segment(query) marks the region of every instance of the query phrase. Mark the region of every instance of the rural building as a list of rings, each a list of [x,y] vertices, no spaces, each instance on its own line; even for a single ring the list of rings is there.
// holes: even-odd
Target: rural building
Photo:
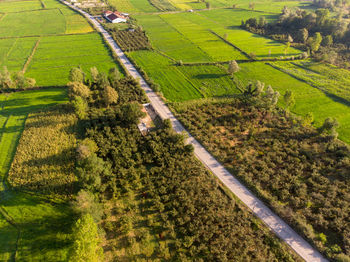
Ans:
[[[116,11],[115,12],[107,11],[105,13],[104,11],[104,16],[109,22],[114,23],[119,23],[126,22],[128,20],[128,16],[126,14],[120,13]]]
[[[138,128],[142,135],[145,135],[155,127],[155,122],[154,122],[158,116],[156,112],[151,104],[147,103],[142,105],[143,106],[141,111],[145,113],[145,115],[141,120],[140,118],[140,123],[138,124]]]

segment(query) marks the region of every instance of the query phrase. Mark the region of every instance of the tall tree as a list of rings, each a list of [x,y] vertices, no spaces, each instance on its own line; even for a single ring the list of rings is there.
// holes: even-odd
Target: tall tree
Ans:
[[[295,104],[295,100],[293,92],[291,90],[287,90],[284,95],[283,97],[285,104],[285,105],[287,109],[291,107]]]
[[[91,92],[88,86],[87,86],[80,82],[70,82],[66,85],[68,85],[68,96],[72,99],[77,96],[78,96],[84,99],[85,100],[89,97]]]
[[[103,251],[100,245],[101,241],[98,234],[98,229],[96,224],[90,214],[85,214],[77,221],[73,229],[74,243],[71,252],[70,256],[69,261],[76,262],[96,262],[103,261]]]
[[[91,69],[90,67],[90,72],[92,81],[96,83],[98,78],[98,73],[99,75],[98,69],[96,67],[92,67]]]
[[[71,69],[69,75],[69,80],[72,82],[77,82],[84,83],[85,79],[85,74],[81,68],[79,67],[75,67]]]
[[[110,86],[106,86],[103,91],[103,99],[107,107],[108,107],[112,104],[118,103],[117,102],[118,98],[118,94],[116,90]]]
[[[312,52],[315,52],[319,50],[320,45],[322,41],[322,37],[321,33],[317,32],[314,37],[309,38],[309,39],[308,43],[310,47]]]
[[[2,72],[0,72],[0,88],[5,89],[11,88],[13,84],[13,82],[11,78],[11,75],[8,70],[6,66],[4,66]]]
[[[237,72],[241,69],[240,68],[238,64],[235,60],[233,60],[229,62],[228,68],[227,70],[228,74],[230,74],[231,76],[235,75],[233,74]]]

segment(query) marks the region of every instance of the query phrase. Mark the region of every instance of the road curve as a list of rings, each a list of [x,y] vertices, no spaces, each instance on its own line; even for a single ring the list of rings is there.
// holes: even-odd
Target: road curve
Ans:
[[[308,262],[323,262],[327,261],[322,255],[280,218],[275,214],[261,201],[255,196],[219,163],[195,138],[191,136],[177,119],[166,105],[149,86],[133,65],[119,47],[108,32],[102,26],[94,17],[65,1],[61,1],[65,4],[84,15],[96,28],[110,45],[115,53],[133,78],[140,80],[140,85],[144,90],[156,112],[159,114],[162,119],[170,119],[174,129],[177,133],[185,132],[189,135],[187,142],[194,146],[194,152],[197,158],[214,174],[221,180],[224,185],[228,188],[258,217],[281,239],[287,243],[298,255]]]

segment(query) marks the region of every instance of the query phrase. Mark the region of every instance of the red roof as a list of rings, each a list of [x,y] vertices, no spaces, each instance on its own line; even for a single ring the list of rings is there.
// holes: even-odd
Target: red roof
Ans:
[[[118,18],[127,19],[129,18],[123,15],[119,12],[115,11],[116,12],[106,11],[104,13],[107,18],[112,21],[113,20],[117,19]]]

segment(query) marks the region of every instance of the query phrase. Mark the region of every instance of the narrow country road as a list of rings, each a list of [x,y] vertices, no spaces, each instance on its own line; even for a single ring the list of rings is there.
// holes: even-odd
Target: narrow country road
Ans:
[[[101,32],[106,41],[110,44],[113,50],[133,78],[140,80],[141,87],[144,89],[153,107],[162,119],[170,119],[172,123],[174,130],[179,133],[184,132],[188,133],[188,142],[194,146],[194,152],[197,158],[214,174],[247,206],[252,210],[254,214],[262,220],[278,237],[284,241],[301,257],[308,262],[319,262],[327,261],[324,257],[280,218],[275,214],[261,201],[256,197],[220,164],[195,138],[190,135],[176,118],[164,102],[153,91],[138,72],[110,35],[94,17],[65,1],[62,2],[82,14],[93,23],[99,32]]]

